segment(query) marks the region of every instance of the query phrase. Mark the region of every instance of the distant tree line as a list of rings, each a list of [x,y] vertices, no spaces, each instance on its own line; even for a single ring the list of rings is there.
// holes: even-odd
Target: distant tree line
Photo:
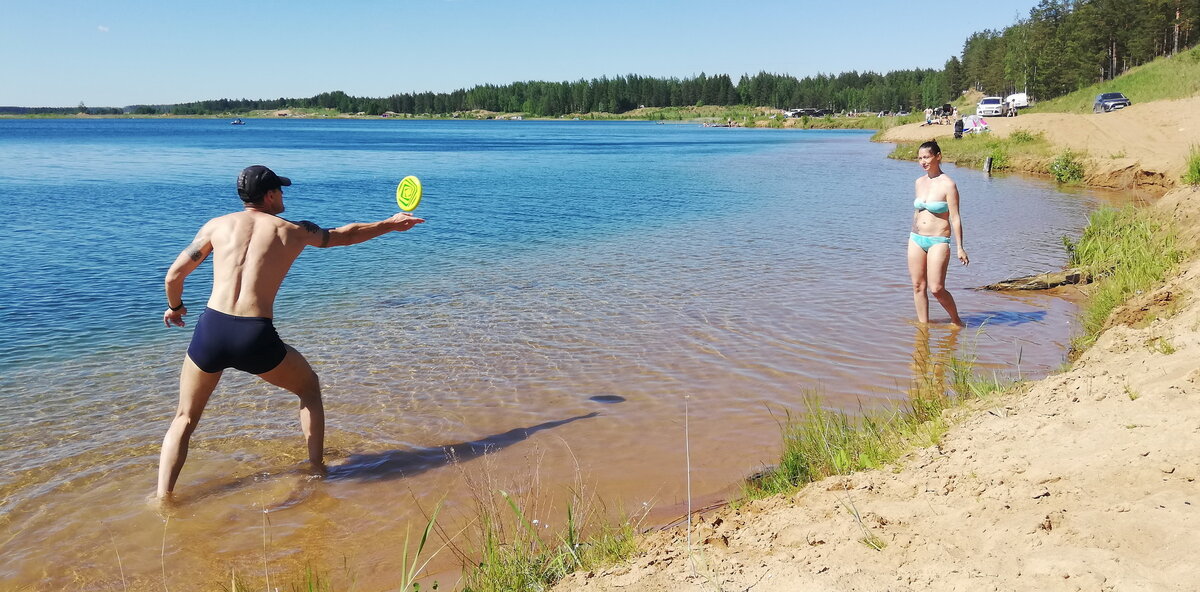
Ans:
[[[107,115],[123,114],[127,111],[123,108],[109,107],[97,107],[89,108],[81,106],[79,107],[32,107],[0,106],[0,114],[7,115],[60,115],[82,113],[86,114]]]
[[[682,78],[653,78],[634,74],[570,82],[527,81],[501,85],[482,85],[446,93],[429,92],[396,94],[384,98],[356,97],[337,90],[310,97],[259,100],[221,99],[170,105],[138,105],[120,108],[0,108],[0,114],[22,109],[21,113],[108,113],[202,115],[296,108],[324,108],[346,113],[442,114],[478,110],[548,116],[594,112],[622,113],[640,107],[730,106],[745,105],[781,108],[819,108],[837,111],[900,111],[941,104],[955,99],[967,88],[998,95],[1022,90],[1039,99],[1049,99],[1118,75],[1136,65],[1189,48],[1199,40],[1200,0],[1041,0],[1028,15],[1007,28],[974,33],[965,41],[961,56],[953,56],[940,68],[809,76],[804,78],[764,72],[739,77],[736,84],[728,74]]]
[[[621,113],[641,107],[677,107],[703,105],[752,105],[782,108],[799,105],[841,110],[900,110],[915,104],[940,102],[951,96],[952,90],[942,72],[937,70],[904,70],[886,74],[849,72],[835,76],[821,75],[799,79],[793,76],[761,72],[753,76],[743,75],[735,86],[728,74],[709,76],[703,73],[693,78],[657,78],[634,75],[569,82],[518,82],[506,85],[483,85],[447,93],[396,94],[385,98],[355,97],[340,91],[324,93],[309,98],[260,100],[224,99],[175,105],[170,110],[177,114],[206,114],[294,108],[325,108],[347,113],[378,115],[388,112],[409,114],[446,113],[480,110],[500,112],[521,112],[538,116],[557,116],[575,113],[602,112]]]
[[[988,30],[971,35],[964,44],[961,63],[953,75],[947,63],[946,74],[955,88],[972,88],[994,94],[1022,91],[1040,99],[1049,99],[1116,76],[1135,66],[1188,48],[1200,40],[1196,28],[1200,21],[1200,0],[1041,0],[1027,17],[1000,31]]]

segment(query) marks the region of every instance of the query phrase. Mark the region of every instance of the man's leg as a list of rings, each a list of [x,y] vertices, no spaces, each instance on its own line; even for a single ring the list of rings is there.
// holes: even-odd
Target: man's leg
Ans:
[[[222,372],[211,373],[203,372],[186,354],[180,377],[180,396],[177,411],[164,439],[161,451],[156,497],[162,498],[173,491],[177,479],[186,459],[190,438],[213,391],[221,378]]]
[[[288,390],[300,397],[300,423],[306,442],[310,461],[316,469],[323,469],[324,412],[318,376],[303,356],[291,346],[285,345],[287,353],[282,362],[272,370],[258,376],[272,384]]]

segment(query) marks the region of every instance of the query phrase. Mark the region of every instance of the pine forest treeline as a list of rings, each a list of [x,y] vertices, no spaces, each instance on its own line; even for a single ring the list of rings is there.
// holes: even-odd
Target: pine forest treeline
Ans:
[[[679,79],[631,75],[570,82],[518,82],[505,85],[482,85],[447,93],[404,93],[382,98],[356,97],[337,90],[308,98],[284,98],[268,100],[224,99],[163,106],[135,106],[126,109],[136,113],[212,114],[295,108],[324,108],[346,113],[444,114],[469,111],[520,112],[535,116],[557,116],[595,112],[623,113],[639,107],[679,107],[699,105],[744,105],[783,108],[818,108],[836,111],[900,111],[938,105],[952,100],[969,88],[994,96],[1023,91],[1038,99],[1049,99],[1110,78],[1142,63],[1189,48],[1200,39],[1200,0],[1041,0],[1028,14],[1007,28],[974,33],[965,41],[961,55],[949,58],[941,69],[900,70],[885,74],[852,72],[799,78],[763,72],[734,79],[725,74]]]
[[[948,63],[946,72],[955,88],[971,88],[997,95],[1015,91],[1028,92],[1033,98],[1050,99],[1116,76],[1137,65],[1189,48],[1199,40],[1200,0],[1041,0],[1026,17],[1002,31],[989,30],[973,34],[966,40],[957,73],[952,74]]]
[[[741,77],[736,86],[728,75],[662,79],[633,75],[568,82],[519,82],[506,85],[483,85],[447,93],[396,94],[385,98],[354,97],[338,91],[301,99],[204,101],[174,106],[172,111],[177,114],[225,113],[259,109],[326,108],[346,113],[362,112],[373,116],[385,113],[428,114],[481,110],[501,112],[521,112],[538,116],[556,116],[573,113],[604,112],[621,113],[640,107],[676,107],[702,105],[812,106],[834,110],[900,110],[909,105],[940,102],[951,93],[943,74],[936,70],[910,70],[881,74],[849,72],[834,76],[821,75],[799,79],[792,76],[764,73]]]

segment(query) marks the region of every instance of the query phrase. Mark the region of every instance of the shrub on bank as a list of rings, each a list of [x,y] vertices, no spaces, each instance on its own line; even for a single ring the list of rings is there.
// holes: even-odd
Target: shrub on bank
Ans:
[[[1014,143],[1019,144],[1026,144],[1044,141],[1044,134],[1041,132],[1033,133],[1024,129],[1017,129],[1010,134],[1008,139]]]
[[[1070,184],[1075,184],[1081,182],[1084,177],[1084,167],[1079,154],[1068,149],[1060,153],[1049,166],[1049,172],[1059,183]]]

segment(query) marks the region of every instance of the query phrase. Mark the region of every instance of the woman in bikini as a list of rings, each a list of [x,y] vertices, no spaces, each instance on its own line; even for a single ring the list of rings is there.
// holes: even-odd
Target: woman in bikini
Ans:
[[[914,301],[919,323],[928,323],[929,292],[933,295],[950,316],[952,324],[963,326],[954,299],[945,288],[945,279],[949,261],[951,235],[955,240],[958,260],[965,266],[970,262],[963,245],[962,226],[959,211],[959,194],[954,181],[940,170],[941,150],[936,142],[930,141],[921,145],[918,152],[918,162],[927,173],[916,180],[913,223],[907,253],[908,266],[914,291]]]

